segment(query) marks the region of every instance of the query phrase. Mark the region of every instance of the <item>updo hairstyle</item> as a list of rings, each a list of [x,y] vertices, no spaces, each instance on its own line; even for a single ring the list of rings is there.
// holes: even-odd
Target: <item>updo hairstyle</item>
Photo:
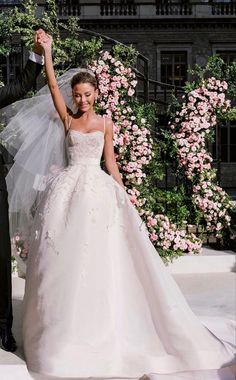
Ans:
[[[96,77],[90,73],[86,71],[81,71],[74,75],[71,80],[71,88],[73,89],[75,85],[82,83],[87,83],[91,84],[94,87],[95,91],[98,87],[98,85]]]

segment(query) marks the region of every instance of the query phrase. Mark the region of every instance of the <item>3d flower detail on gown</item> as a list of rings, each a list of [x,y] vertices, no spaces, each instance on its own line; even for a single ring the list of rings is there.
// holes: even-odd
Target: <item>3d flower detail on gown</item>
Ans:
[[[224,343],[200,323],[187,304],[181,292],[152,245],[142,221],[123,188],[100,168],[100,163],[104,142],[104,134],[100,130],[86,134],[70,129],[65,140],[69,165],[55,177],[48,185],[38,207],[34,220],[26,280],[26,288],[24,301],[23,334],[24,349],[28,369],[33,372],[57,377],[117,379],[128,378],[137,379],[146,374],[152,379],[165,379],[164,374],[174,374],[183,371],[193,374],[193,379],[206,379],[195,375],[198,370],[201,377],[204,370],[213,370],[233,363],[233,348],[228,344]]]

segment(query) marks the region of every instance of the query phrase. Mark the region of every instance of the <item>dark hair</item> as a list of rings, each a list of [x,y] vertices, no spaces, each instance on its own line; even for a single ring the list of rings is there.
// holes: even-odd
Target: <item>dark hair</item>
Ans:
[[[96,77],[90,73],[85,71],[83,71],[74,75],[71,80],[71,88],[73,89],[75,85],[82,83],[87,83],[91,84],[96,90],[98,87],[98,85]]]

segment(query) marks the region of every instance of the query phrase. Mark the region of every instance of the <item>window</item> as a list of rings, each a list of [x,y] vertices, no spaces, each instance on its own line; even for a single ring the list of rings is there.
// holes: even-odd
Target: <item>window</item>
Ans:
[[[216,141],[213,145],[213,158],[218,160],[218,159],[223,162],[236,162],[236,124],[235,124],[228,122],[226,125],[218,127],[216,134]]]
[[[7,63],[7,59],[6,57],[1,55],[0,58],[0,81],[1,81],[5,84],[9,83],[8,82],[8,78],[7,80],[8,76]]]
[[[0,5],[14,5],[19,4],[23,1],[21,0],[0,0]]]
[[[0,55],[0,60],[1,78],[4,83],[4,84],[8,84],[13,80],[20,74],[21,68],[21,54],[17,53],[11,53],[9,57],[1,56]]]
[[[216,50],[216,54],[217,54],[224,60],[226,64],[229,64],[235,61],[236,61],[236,50],[231,50],[233,51],[227,50]]]
[[[185,83],[187,79],[187,66],[188,62],[187,53],[186,51],[161,51],[160,55],[161,67],[161,82],[177,86],[184,86]]]

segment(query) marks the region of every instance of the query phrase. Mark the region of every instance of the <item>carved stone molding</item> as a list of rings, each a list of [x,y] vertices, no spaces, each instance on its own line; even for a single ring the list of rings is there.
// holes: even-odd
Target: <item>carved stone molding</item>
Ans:
[[[205,31],[232,31],[236,33],[236,23],[231,20],[222,20],[220,21],[208,20],[199,21],[195,20],[189,21],[182,20],[184,21],[172,20],[171,22],[168,20],[158,21],[153,19],[153,20],[101,20],[80,20],[81,27],[89,29],[114,30],[133,30],[137,29],[148,30],[154,30],[179,31],[183,30],[184,31],[198,31],[196,30]]]

